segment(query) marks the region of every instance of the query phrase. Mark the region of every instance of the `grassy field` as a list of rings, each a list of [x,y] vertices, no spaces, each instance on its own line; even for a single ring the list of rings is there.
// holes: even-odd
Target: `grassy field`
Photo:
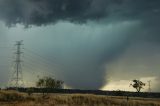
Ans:
[[[42,94],[33,94],[29,96],[28,94],[23,93],[19,93],[15,91],[0,91],[0,106],[160,106],[160,99],[151,99],[153,98],[148,99],[142,98],[129,98],[128,102],[126,98],[127,97],[117,97],[105,96],[86,94],[46,94],[45,96]]]

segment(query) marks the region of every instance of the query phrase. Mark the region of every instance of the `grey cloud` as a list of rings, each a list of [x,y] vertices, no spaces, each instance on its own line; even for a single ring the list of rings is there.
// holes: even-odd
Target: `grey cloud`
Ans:
[[[95,21],[114,15],[116,19],[118,17],[125,18],[135,18],[140,17],[145,14],[149,12],[159,12],[160,7],[159,6],[160,2],[157,0],[140,0],[142,1],[136,0],[82,0],[78,1],[72,0],[13,0],[1,0],[0,3],[0,19],[6,22],[7,25],[13,25],[17,23],[20,23],[26,25],[37,25],[37,26],[50,24],[55,23],[58,21],[64,20],[65,21],[69,21],[77,23],[83,23],[87,21],[88,20],[93,20]]]

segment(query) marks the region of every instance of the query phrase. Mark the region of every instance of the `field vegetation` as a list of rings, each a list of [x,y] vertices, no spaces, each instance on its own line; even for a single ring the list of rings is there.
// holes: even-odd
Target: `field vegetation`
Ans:
[[[14,91],[0,91],[0,106],[160,106],[160,99],[155,99],[149,98],[151,99],[139,98],[129,98],[128,101],[126,97],[120,97],[104,96],[88,94],[44,94],[46,95],[40,94],[32,94],[28,95],[27,93],[21,93]]]

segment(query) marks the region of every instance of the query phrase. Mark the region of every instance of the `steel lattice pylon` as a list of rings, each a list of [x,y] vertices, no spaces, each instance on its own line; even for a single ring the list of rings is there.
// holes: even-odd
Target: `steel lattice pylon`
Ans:
[[[21,62],[22,64],[21,56],[23,52],[22,53],[22,48],[20,47],[24,44],[22,42],[24,41],[17,41],[15,45],[16,46],[15,59],[14,64],[15,62],[13,69],[14,70],[12,74],[12,77],[10,82],[10,86],[13,87],[20,88],[18,87],[23,87],[24,85],[23,78],[22,67]]]

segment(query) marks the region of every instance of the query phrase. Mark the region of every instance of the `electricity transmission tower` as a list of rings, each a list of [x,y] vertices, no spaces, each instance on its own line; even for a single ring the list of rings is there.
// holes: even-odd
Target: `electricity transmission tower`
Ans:
[[[151,92],[151,80],[149,80],[148,83],[148,91]]]
[[[16,46],[15,58],[14,65],[14,69],[13,67],[14,70],[12,74],[13,74],[11,80],[10,84],[11,82],[11,87],[17,87],[15,88],[23,87],[24,86],[23,77],[22,71],[22,67],[21,63],[22,63],[21,57],[23,53],[22,51],[22,47],[21,46],[23,45],[22,41],[23,43],[22,39],[21,41],[16,41],[15,47]]]

